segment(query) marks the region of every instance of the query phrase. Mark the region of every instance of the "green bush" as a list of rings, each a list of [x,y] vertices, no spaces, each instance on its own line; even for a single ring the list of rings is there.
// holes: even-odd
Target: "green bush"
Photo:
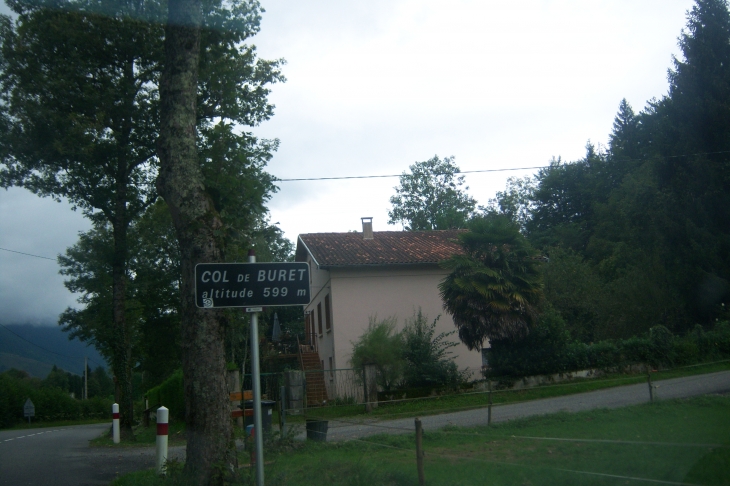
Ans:
[[[649,364],[654,367],[669,367],[692,364],[704,361],[730,358],[730,323],[724,322],[717,324],[714,329],[706,332],[700,324],[684,336],[675,336],[664,326],[653,326],[646,337],[637,336],[621,340],[611,340],[588,344],[573,341],[560,316],[552,311],[547,311],[527,337],[520,340],[493,340],[487,354],[491,376],[517,377],[568,372],[589,368],[605,369],[640,364]]]
[[[147,391],[146,396],[149,402],[149,406],[155,408],[159,406],[164,406],[169,409],[170,417],[179,420],[184,420],[185,414],[185,404],[183,378],[182,370],[181,369],[174,372],[169,378],[159,385]]]
[[[34,421],[78,420],[82,419],[111,417],[112,400],[95,397],[89,400],[79,400],[71,397],[69,393],[57,387],[45,385],[41,380],[29,377],[27,373],[16,370],[10,370],[0,374],[0,428],[7,428],[24,421],[23,405],[29,397],[35,406],[35,414]]]
[[[405,362],[403,356],[403,347],[400,333],[396,331],[397,320],[393,317],[378,321],[376,317],[370,317],[367,330],[353,343],[353,351],[350,363],[353,368],[359,371],[366,365],[374,365],[377,370],[378,385],[385,390],[389,391],[400,386]]]
[[[449,356],[452,354],[449,349],[458,345],[456,342],[448,341],[448,337],[452,335],[457,331],[445,332],[436,335],[436,325],[440,315],[430,325],[427,318],[419,308],[412,318],[407,320],[401,335],[403,349],[402,354],[405,361],[405,367],[403,377],[404,387],[409,388],[456,387],[461,383],[465,381],[464,374],[459,372],[457,365]]]
[[[376,365],[378,384],[383,392],[390,393],[396,389],[400,391],[413,388],[456,388],[465,381],[466,374],[460,371],[452,359],[450,349],[458,344],[447,339],[456,331],[436,333],[436,325],[440,316],[430,323],[420,308],[406,322],[402,331],[396,331],[397,320],[391,317],[380,321],[371,316],[367,330],[353,343],[353,352],[350,362],[351,366],[359,372],[367,364]]]

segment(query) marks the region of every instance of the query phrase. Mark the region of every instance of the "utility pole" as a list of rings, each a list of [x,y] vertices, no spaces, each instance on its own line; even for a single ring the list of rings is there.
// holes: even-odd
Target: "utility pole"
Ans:
[[[88,401],[88,358],[89,357],[85,356],[84,380],[84,399]]]

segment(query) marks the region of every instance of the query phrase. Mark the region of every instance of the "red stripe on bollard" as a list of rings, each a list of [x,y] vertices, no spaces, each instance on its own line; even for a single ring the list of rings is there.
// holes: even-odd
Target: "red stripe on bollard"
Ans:
[[[118,413],[113,413],[113,419],[118,419],[120,418],[120,414]]]
[[[158,423],[157,426],[157,435],[168,435],[168,423]]]

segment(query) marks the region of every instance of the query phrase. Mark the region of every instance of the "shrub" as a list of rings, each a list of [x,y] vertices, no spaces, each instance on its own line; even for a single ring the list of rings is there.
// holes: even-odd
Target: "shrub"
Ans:
[[[609,368],[646,363],[656,367],[692,364],[705,360],[730,358],[730,322],[718,323],[712,331],[706,331],[699,324],[683,337],[675,336],[664,326],[653,326],[646,337],[635,336],[627,339],[604,341],[588,345],[572,341],[559,315],[548,311],[527,337],[519,341],[495,340],[487,354],[492,376],[509,376],[514,377],[575,371],[586,368]]]
[[[393,317],[378,321],[376,317],[370,317],[367,330],[363,333],[353,345],[353,352],[350,361],[352,367],[359,371],[366,365],[373,365],[377,368],[378,385],[387,391],[394,389],[400,385],[405,364],[403,357],[403,348],[400,334],[396,330],[397,320]]]
[[[438,387],[442,386],[455,387],[465,381],[464,374],[459,372],[457,365],[450,357],[451,353],[449,349],[459,344],[446,339],[457,331],[443,332],[435,336],[438,315],[430,325],[427,318],[419,308],[412,318],[407,320],[401,335],[403,348],[402,355],[405,361],[404,378],[404,386],[409,388],[426,387]]]

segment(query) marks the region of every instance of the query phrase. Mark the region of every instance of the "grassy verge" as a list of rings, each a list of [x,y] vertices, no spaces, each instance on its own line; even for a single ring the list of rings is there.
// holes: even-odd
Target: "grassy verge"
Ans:
[[[486,407],[489,401],[488,392],[467,392],[461,394],[381,403],[371,414],[366,414],[362,405],[333,406],[310,409],[306,412],[308,418],[334,419],[347,417],[354,418],[380,418],[385,419],[416,415],[425,416],[475,408]],[[597,379],[579,379],[561,384],[540,386],[521,390],[495,390],[492,395],[492,402],[497,405],[580,393],[626,385],[646,382],[646,375],[609,374]],[[660,381],[666,379],[703,374],[719,371],[730,370],[730,361],[726,361],[662,371],[652,373],[652,381]],[[286,417],[288,422],[303,423],[305,418],[301,416]]]
[[[149,427],[138,426],[134,428],[134,440],[123,440],[118,444],[114,444],[111,436],[107,432],[90,442],[90,447],[151,447],[155,445],[156,441],[156,427],[154,423]],[[173,446],[185,445],[184,428],[184,423],[180,422],[172,422],[169,424],[168,437],[168,444],[171,448]]]
[[[730,397],[707,396],[684,400],[674,400],[610,410],[598,410],[573,414],[563,413],[501,423],[492,427],[446,428],[440,431],[425,431],[423,442],[425,453],[425,475],[427,484],[463,486],[490,484],[564,485],[631,485],[648,484],[645,480],[711,485],[730,485]],[[266,485],[318,486],[325,484],[349,486],[372,485],[418,485],[413,434],[395,436],[382,435],[345,443],[292,443],[286,447],[266,452]],[[119,478],[113,486],[183,484],[178,465],[167,480],[157,480],[150,470]],[[242,469],[236,484],[253,484],[248,469]]]
[[[347,418],[351,420],[379,418],[384,420],[403,417],[433,415],[477,408],[486,407],[489,401],[488,392],[467,392],[461,394],[381,403],[373,412],[366,414],[362,405],[331,406],[309,409],[305,418],[317,418],[328,419]],[[646,382],[646,374],[628,375],[619,373],[606,375],[597,379],[578,379],[563,384],[541,386],[520,390],[495,390],[492,395],[492,404],[505,404],[580,393],[620,386]],[[711,363],[660,371],[652,373],[652,381],[730,370],[730,361]],[[148,429],[137,429],[136,442],[122,443],[133,446],[146,445],[153,445],[155,441],[155,431],[153,426]],[[170,424],[170,444],[184,445],[183,424]],[[304,424],[305,415],[287,415],[287,424]],[[91,442],[95,446],[114,446],[109,437],[102,437]],[[278,411],[274,410],[271,422],[276,426],[279,422]],[[238,437],[243,439],[243,435],[239,430]]]

